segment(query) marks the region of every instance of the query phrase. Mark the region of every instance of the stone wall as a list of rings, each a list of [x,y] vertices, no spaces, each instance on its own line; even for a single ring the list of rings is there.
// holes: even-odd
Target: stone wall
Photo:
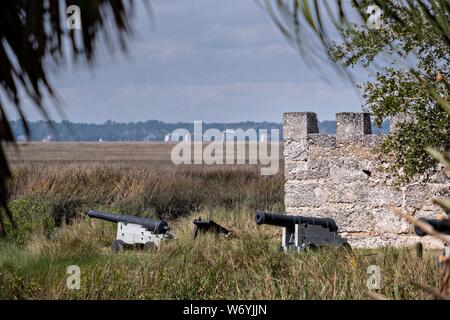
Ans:
[[[376,247],[388,245],[400,246],[411,245],[419,241],[423,242],[426,246],[441,246],[441,244],[428,237],[420,238],[413,235],[411,226],[391,212],[389,208],[391,205],[405,209],[416,216],[434,217],[440,209],[431,203],[433,196],[450,196],[450,184],[449,173],[442,170],[426,183],[419,180],[401,187],[395,187],[395,180],[385,172],[388,162],[375,152],[373,148],[381,143],[383,136],[371,134],[371,124],[370,115],[365,113],[340,113],[336,114],[337,128],[336,135],[319,134],[316,114],[310,112],[284,113],[285,161],[285,205],[287,213],[308,216],[332,217],[336,220],[341,234],[349,239],[350,244],[355,247]]]

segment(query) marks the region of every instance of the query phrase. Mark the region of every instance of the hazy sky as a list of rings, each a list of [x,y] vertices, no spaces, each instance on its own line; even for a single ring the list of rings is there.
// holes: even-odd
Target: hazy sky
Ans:
[[[152,0],[156,21],[153,29],[146,13],[140,9],[135,25],[136,33],[130,45],[129,56],[116,55],[114,59],[102,59],[93,72],[80,67],[67,69],[53,77],[53,82],[63,100],[63,107],[69,121],[102,123],[109,119],[122,122],[156,119],[171,122],[201,120],[208,122],[231,122],[251,120],[281,122],[283,111],[316,111],[320,120],[333,119],[337,111],[360,111],[361,101],[353,88],[335,74],[330,66],[324,65],[321,73],[314,69],[308,69],[297,54],[275,27],[266,13],[252,0],[169,0]],[[33,120],[37,115],[31,114]],[[324,75],[328,82],[323,81]]]

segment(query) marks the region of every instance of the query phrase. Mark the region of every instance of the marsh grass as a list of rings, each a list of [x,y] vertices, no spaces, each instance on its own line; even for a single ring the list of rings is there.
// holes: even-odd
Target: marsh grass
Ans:
[[[83,205],[109,205],[123,207],[130,206],[139,213],[151,208],[158,217],[175,218],[205,206],[234,208],[247,206],[265,208],[283,203],[283,192],[284,179],[282,171],[274,176],[261,176],[257,166],[202,166],[138,165],[130,163],[124,164],[117,163],[109,164],[41,164],[31,163],[15,166],[14,177],[10,184],[10,199],[33,197],[53,202],[59,211]]]

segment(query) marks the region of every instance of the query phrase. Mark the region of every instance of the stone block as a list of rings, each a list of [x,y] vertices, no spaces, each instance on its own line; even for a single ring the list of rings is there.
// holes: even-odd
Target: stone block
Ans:
[[[325,160],[317,159],[307,161],[300,162],[296,161],[292,162],[286,162],[285,169],[285,174],[286,180],[301,180],[320,179],[328,177],[329,169]]]
[[[286,207],[286,213],[290,214],[291,215],[298,215],[308,217],[317,217],[330,218],[334,219],[335,212],[334,211],[330,211],[325,208],[319,207],[318,208],[314,207]]]
[[[419,209],[422,207],[428,202],[429,202],[431,197],[431,193],[430,186],[426,184],[419,183],[416,183],[405,186],[403,190],[404,194],[405,204],[406,208]]]
[[[373,220],[374,220],[375,232],[378,234],[384,234],[389,233],[396,234],[407,233],[411,233],[413,228],[408,222],[394,214],[387,206],[383,208],[377,208],[372,210]]]
[[[347,203],[351,204],[362,203],[368,201],[369,193],[365,184],[357,182],[351,183],[335,183],[324,185],[321,190],[322,190],[322,196],[325,201],[329,203]]]
[[[285,143],[284,150],[285,161],[307,161],[308,159],[308,146],[307,139],[300,139],[298,140],[291,140]]]
[[[372,214],[366,207],[359,205],[342,205],[340,206],[336,206],[334,217],[338,226],[340,232],[374,232],[374,220]]]
[[[372,186],[367,189],[368,195],[368,201],[372,207],[388,207],[392,205],[397,207],[401,207],[404,205],[403,192],[400,190],[393,187],[390,187],[383,183],[378,183]]]
[[[319,196],[318,192],[320,192],[320,186],[318,183],[314,183],[297,181],[287,181],[285,185],[285,207],[318,207],[322,205],[322,201]]]
[[[330,179],[335,183],[351,182],[358,181],[366,181],[370,178],[368,174],[364,171],[356,167],[350,168],[346,166],[342,165],[337,165],[333,163],[330,166]]]

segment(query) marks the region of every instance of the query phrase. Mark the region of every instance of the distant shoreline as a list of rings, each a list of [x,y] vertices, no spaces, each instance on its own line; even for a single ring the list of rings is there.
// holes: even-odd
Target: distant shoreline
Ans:
[[[153,120],[142,122],[121,123],[112,121],[108,121],[103,124],[75,123],[67,121],[59,122],[52,121],[50,122],[45,121],[27,122],[29,128],[31,133],[29,137],[26,137],[25,131],[21,122],[17,120],[10,122],[13,133],[17,141],[30,141],[35,142],[39,141],[84,142],[93,142],[97,141],[104,142],[164,142],[168,135],[180,128],[185,129],[192,133],[194,126],[193,122],[166,123],[161,121]],[[282,123],[245,121],[236,123],[203,123],[203,130],[214,129],[221,131],[241,129],[245,131],[249,129],[253,129],[257,131],[264,129],[268,130],[277,129],[280,133],[280,140],[282,140]],[[321,133],[332,134],[336,133],[336,121],[319,121],[319,129]],[[389,121],[385,121],[380,129],[373,127],[373,133],[389,133]]]

